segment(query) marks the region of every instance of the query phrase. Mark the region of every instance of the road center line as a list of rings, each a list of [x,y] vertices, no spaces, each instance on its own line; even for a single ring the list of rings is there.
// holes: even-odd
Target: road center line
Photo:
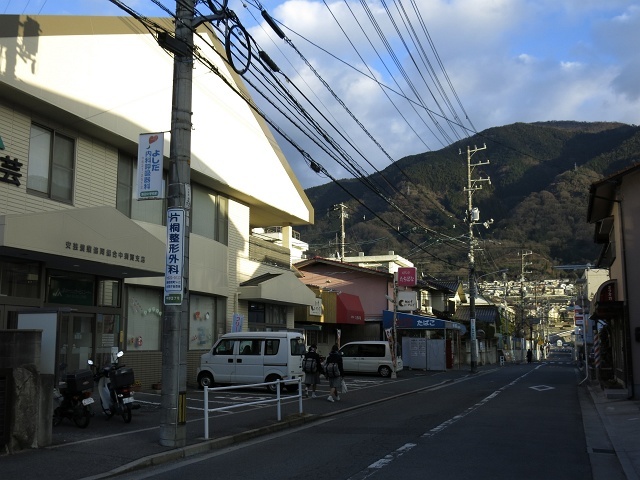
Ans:
[[[533,370],[529,370],[528,372],[510,382],[472,406],[466,409],[463,413],[456,415],[425,433],[420,437],[424,438],[432,437],[434,436],[479,408],[498,396],[502,392],[533,372]]]

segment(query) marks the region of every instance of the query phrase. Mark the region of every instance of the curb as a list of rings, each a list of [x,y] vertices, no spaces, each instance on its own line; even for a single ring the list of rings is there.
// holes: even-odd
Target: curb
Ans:
[[[114,477],[126,473],[149,467],[156,466],[197,455],[239,443],[258,437],[314,422],[322,419],[329,418],[344,413],[424,391],[441,385],[428,386],[359,404],[321,414],[292,414],[280,422],[232,435],[210,440],[202,440],[202,442],[147,456],[130,462],[108,472],[85,478],[84,480],[96,480]],[[446,380],[443,384],[452,382],[455,380]]]
[[[310,415],[304,414],[293,414],[281,422],[216,439],[204,440],[202,442],[147,456],[133,461],[107,472],[86,478],[85,480],[95,480],[114,477],[126,473],[148,467],[160,465],[169,462],[182,459],[239,443],[261,436],[298,426],[320,419],[322,415]]]

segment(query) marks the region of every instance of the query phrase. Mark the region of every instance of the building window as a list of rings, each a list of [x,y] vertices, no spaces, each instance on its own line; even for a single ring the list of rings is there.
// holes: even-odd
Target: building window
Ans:
[[[248,322],[250,331],[275,331],[287,328],[286,327],[287,319],[287,307],[282,305],[269,304],[253,302],[249,302]]]
[[[127,156],[122,152],[118,152],[117,182],[116,207],[119,211],[129,217],[131,216],[131,206],[133,198],[133,159]]]
[[[10,259],[0,259],[0,295],[5,296],[12,297],[33,298],[31,299],[39,298],[40,292],[40,266],[38,262],[21,262]]]
[[[137,160],[133,157],[122,152],[119,152],[118,161],[118,174],[117,185],[116,208],[124,214],[132,219],[160,225],[166,225],[166,199],[158,200],[139,200],[135,197],[136,193],[137,169]],[[166,173],[163,178],[163,189],[166,193]]]
[[[95,306],[95,287],[96,281],[95,277],[91,275],[65,271],[49,270],[47,276],[47,284],[46,299],[47,303],[72,305]]]
[[[122,283],[120,280],[112,279],[98,279],[98,288],[97,305],[102,306],[119,307],[120,303],[121,287]]]
[[[28,162],[27,188],[30,192],[42,195],[61,202],[72,203],[73,197],[75,152],[75,140],[71,138],[40,126],[33,124],[31,128]]]
[[[193,199],[192,216],[192,233],[206,237],[226,245],[228,244],[228,230],[227,226],[228,222],[227,214],[228,208],[228,199],[205,187],[197,184],[192,184],[192,195]]]

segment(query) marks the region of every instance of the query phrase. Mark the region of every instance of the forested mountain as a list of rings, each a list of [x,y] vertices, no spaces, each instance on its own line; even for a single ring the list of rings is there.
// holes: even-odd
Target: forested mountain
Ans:
[[[467,148],[478,149],[471,158],[471,164],[480,164],[473,169],[472,179],[491,178],[476,185],[483,187],[472,194],[472,205],[480,209],[480,222],[493,221],[487,228],[481,225],[474,226],[474,236],[477,240],[475,260],[478,275],[509,267],[509,277],[519,277],[522,267],[520,251],[532,251],[532,256],[526,256],[528,277],[554,276],[552,266],[594,263],[601,248],[593,242],[593,226],[586,223],[589,187],[593,182],[640,162],[640,127],[618,123],[563,122],[521,123],[492,128],[438,151],[419,154],[402,158],[380,172],[362,179],[348,179],[311,188],[306,191],[315,209],[315,225],[299,229],[303,240],[310,244],[309,255],[333,256],[341,250],[340,239],[341,221],[339,204],[345,204],[345,256],[385,254],[390,251],[409,259],[426,275],[441,279],[457,276],[464,278],[468,270],[469,228],[465,222],[467,206]]]

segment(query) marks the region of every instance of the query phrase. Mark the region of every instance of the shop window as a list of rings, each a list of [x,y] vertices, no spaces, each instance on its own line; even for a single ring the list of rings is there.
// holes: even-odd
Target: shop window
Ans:
[[[144,351],[161,349],[161,341],[163,306],[163,294],[162,290],[129,286],[127,289],[127,312],[126,349]]]
[[[112,355],[114,351],[118,352],[118,344],[120,328],[120,316],[112,314],[96,314],[96,337],[95,341],[96,349],[96,353],[94,361],[97,365],[102,366],[111,363]]]
[[[74,139],[38,125],[32,124],[31,129],[28,160],[27,189],[30,193],[42,195],[55,200],[67,203],[72,203],[73,197],[75,158],[75,143]]]
[[[316,344],[316,345],[329,344],[329,336],[328,332],[321,330],[306,330],[305,333],[306,341],[307,345]]]
[[[11,297],[34,298],[39,298],[40,294],[40,265],[36,262],[18,262],[7,259],[0,259],[0,295]]]
[[[70,272],[52,270],[48,272],[47,283],[46,301],[49,303],[75,305],[94,306],[95,277],[91,275],[81,274]]]
[[[200,295],[190,294],[189,301],[189,350],[208,350],[212,345],[224,332],[224,312],[221,316],[219,303],[223,303],[221,299]]]

